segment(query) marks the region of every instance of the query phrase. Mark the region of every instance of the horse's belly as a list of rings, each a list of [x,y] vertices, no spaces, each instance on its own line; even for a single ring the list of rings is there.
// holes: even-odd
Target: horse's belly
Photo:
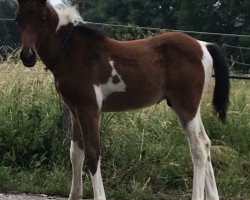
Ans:
[[[115,92],[110,95],[103,101],[102,110],[102,111],[106,112],[110,112],[123,111],[142,108],[154,105],[154,104],[158,103],[163,99],[165,98],[165,91],[158,88],[150,88],[152,89],[142,88],[141,90],[129,89],[128,87],[128,90],[124,92]]]
[[[159,67],[154,65],[137,65],[133,67],[119,66],[119,62],[116,69],[113,62],[110,63],[113,68],[113,70],[109,79],[104,83],[98,85],[100,91],[102,96],[102,111],[122,111],[141,108],[153,105],[165,98],[165,82],[166,84],[165,70],[163,67]]]

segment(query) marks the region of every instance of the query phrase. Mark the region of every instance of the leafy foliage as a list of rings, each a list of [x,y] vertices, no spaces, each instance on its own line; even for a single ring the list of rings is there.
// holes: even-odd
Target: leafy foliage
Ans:
[[[137,0],[121,1],[108,0],[108,1],[95,0],[93,1],[87,1],[87,6],[86,18],[89,20],[105,22],[110,22],[114,20],[114,19],[122,23],[129,23],[136,24],[142,26],[148,26],[163,27],[167,26],[171,28],[175,28],[176,18],[174,15],[174,10],[176,6],[177,2],[175,1],[151,0],[141,1]]]
[[[250,13],[249,15],[250,5],[249,0],[203,0],[199,1],[191,0],[171,0],[167,1],[163,0],[128,0],[124,1],[108,0],[104,1],[100,0],[94,0],[90,1],[86,1],[86,8],[85,19],[89,21],[122,24],[127,24],[139,26],[154,27],[200,31],[243,34],[250,34],[250,26],[248,22],[250,21]],[[0,46],[5,45],[16,45],[19,40],[16,26],[14,21],[0,21]],[[249,38],[242,38],[208,35],[190,34],[200,40],[217,43],[221,45],[225,43],[232,45],[249,47]],[[105,32],[115,38],[124,39],[133,39],[142,38],[146,31],[133,28],[103,28]],[[0,0],[0,17],[7,18],[14,18],[15,8],[15,4],[13,0]],[[228,57],[236,61],[250,64],[250,50],[246,51],[235,51],[235,49],[225,48],[227,53]],[[241,71],[249,74],[250,66],[234,63],[234,70]]]
[[[22,169],[30,169],[43,166],[44,167],[50,167],[55,163],[64,160],[64,153],[68,151],[64,148],[61,148],[67,144],[64,142],[65,138],[61,137],[61,133],[60,129],[61,125],[61,106],[58,98],[52,87],[48,85],[52,80],[42,74],[37,80],[27,75],[24,80],[24,74],[18,74],[18,70],[11,74],[9,74],[7,79],[1,76],[1,80],[0,89],[1,87],[0,110],[1,114],[0,121],[0,162],[6,166]],[[21,67],[20,70],[24,70]]]
[[[0,34],[1,32],[0,41],[0,46],[5,45],[9,45],[14,46],[18,43],[19,39],[17,32],[17,28],[15,22],[13,21],[0,21]],[[8,18],[12,19],[15,18],[15,11],[16,5],[13,0],[0,0],[0,18]]]
[[[120,1],[110,0],[106,1],[98,0],[87,1],[85,18],[88,21],[111,23],[118,22],[118,24],[134,24],[138,26],[159,27],[173,29],[189,30],[198,31],[243,34],[250,34],[250,30],[249,26],[250,16],[249,12],[250,8],[249,0],[220,0],[203,0],[199,1],[193,0],[179,0],[175,1],[151,0],[140,1],[138,0]],[[231,45],[247,47],[249,46],[249,39],[247,38],[208,35],[190,34],[198,39],[219,44],[231,44]],[[237,51],[234,49],[225,47],[228,58],[232,59],[239,62],[250,64],[250,50],[246,51],[241,50]],[[128,28],[107,28],[111,30],[111,35],[116,38],[117,34],[123,34],[123,39],[128,39],[128,31],[134,38],[141,38],[141,34],[136,30]],[[250,73],[250,66],[238,64],[234,63],[234,70]],[[132,30],[136,34],[131,34]],[[106,26],[103,30],[107,31]]]

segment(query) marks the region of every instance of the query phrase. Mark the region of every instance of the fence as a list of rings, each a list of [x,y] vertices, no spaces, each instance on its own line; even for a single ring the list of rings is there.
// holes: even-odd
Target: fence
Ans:
[[[250,54],[250,47],[238,46],[232,44],[228,44],[224,43],[223,45],[222,43],[222,48],[226,53],[228,61],[230,65],[231,79],[237,79],[250,80],[250,58],[248,58],[249,63],[247,63],[247,62],[244,55],[246,54]],[[128,25],[114,24],[102,23],[92,22],[86,21],[86,24],[89,24],[91,26],[97,26],[103,29],[103,27],[129,29],[138,29],[143,30],[160,32],[167,31],[176,31],[185,33],[193,35],[221,37],[235,38],[239,38],[250,39],[250,35],[234,34],[217,33],[205,32],[192,31],[182,30],[172,30],[159,28],[149,27],[143,27]],[[17,59],[17,54],[18,50],[6,45],[7,46],[4,46],[0,47],[0,62],[2,62],[8,59],[13,59],[11,58]],[[7,18],[0,18],[0,23],[1,21],[8,22],[13,22],[14,20],[15,19]]]

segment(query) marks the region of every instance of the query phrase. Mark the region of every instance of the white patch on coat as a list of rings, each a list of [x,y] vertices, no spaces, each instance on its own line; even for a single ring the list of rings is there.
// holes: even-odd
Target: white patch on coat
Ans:
[[[103,184],[101,172],[100,165],[100,159],[99,159],[96,173],[93,176],[91,173],[92,187],[93,185],[94,196],[94,200],[106,200],[106,198]]]
[[[203,89],[203,94],[205,93],[209,85],[210,80],[211,80],[213,68],[213,60],[206,46],[206,45],[210,44],[209,43],[201,41],[198,41],[201,47],[203,52],[202,63],[204,69],[205,79]]]
[[[113,93],[118,92],[125,92],[127,87],[122,78],[117,71],[114,66],[114,61],[110,59],[110,61],[109,62],[112,68],[111,75],[105,84],[94,85],[94,89],[96,96],[97,103],[99,107],[99,109],[101,109],[102,103],[107,97]],[[113,83],[113,77],[116,76],[117,76],[119,80],[119,82],[117,83]]]
[[[103,95],[104,100],[111,94],[115,92],[125,92],[126,90],[126,85],[122,79],[122,78],[118,73],[114,66],[114,61],[110,60],[110,62],[109,62],[112,68],[111,76],[108,80],[107,83],[103,84],[100,84],[100,85]],[[119,83],[115,84],[112,82],[114,76],[118,76],[118,77],[120,81]]]
[[[78,25],[80,22],[84,23],[83,19],[82,18],[78,12],[73,6],[68,5],[61,3],[63,4],[59,4],[53,5],[52,6],[58,15],[59,21],[56,29],[56,33],[60,28],[60,27],[66,25],[70,23],[73,23],[74,26]]]
[[[101,87],[100,87],[96,85],[94,85],[94,89],[96,97],[97,104],[100,110],[102,107],[103,96],[102,92]]]
[[[206,200],[219,200],[219,196],[218,193],[212,165],[210,152],[211,144],[210,140],[207,134],[203,125],[200,113],[200,105],[195,116],[191,121],[190,120],[184,128],[187,134],[188,139],[194,167],[193,186],[193,194],[192,199],[199,200],[204,200],[204,189],[205,187]]]
[[[193,181],[193,191],[192,200],[204,200],[204,199],[205,178],[206,174],[207,156],[206,147],[204,143],[203,138],[201,138],[200,134],[202,134],[201,129],[200,123],[201,121],[200,112],[200,108],[198,108],[198,111],[196,115],[192,120],[188,122],[185,128],[185,132],[186,131],[192,157],[193,164],[194,168]]]

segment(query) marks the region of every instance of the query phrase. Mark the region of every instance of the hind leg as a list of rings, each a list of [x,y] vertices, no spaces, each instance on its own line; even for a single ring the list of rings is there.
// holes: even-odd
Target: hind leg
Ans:
[[[182,124],[185,133],[186,133],[189,144],[194,168],[193,181],[193,189],[192,200],[204,200],[204,191],[206,194],[206,200],[218,200],[219,198],[216,185],[212,166],[211,162],[210,149],[211,145],[210,140],[205,131],[201,118],[200,113],[200,109],[198,108],[197,112],[194,118],[190,120],[186,120],[179,112],[178,116]]]
[[[200,116],[198,111],[196,115],[191,121],[186,121],[179,116],[181,121],[182,121],[183,127],[188,139],[190,150],[192,157],[193,165],[194,169],[193,180],[193,189],[192,200],[204,200],[204,189],[205,185],[206,167],[207,158],[206,143],[205,145],[203,138],[201,137]]]
[[[207,143],[207,160],[206,171],[205,184],[205,188],[206,200],[219,200],[219,197],[217,188],[215,179],[214,172],[211,160],[211,155],[210,151],[211,145],[210,140],[207,134],[203,125],[202,121],[200,121],[200,122],[202,133],[203,140]]]
[[[193,163],[193,187],[192,200],[204,200],[205,179],[206,175],[206,171],[207,159],[208,155],[207,148],[209,141],[204,140],[201,124],[200,110],[199,107],[202,91],[203,80],[194,79],[193,82],[186,81],[187,83],[180,85],[176,84],[175,90],[168,91],[168,98],[171,103],[173,109],[176,113],[180,121],[184,131],[187,137],[190,149],[190,151]],[[200,89],[199,87],[198,90],[196,85],[200,85]]]

